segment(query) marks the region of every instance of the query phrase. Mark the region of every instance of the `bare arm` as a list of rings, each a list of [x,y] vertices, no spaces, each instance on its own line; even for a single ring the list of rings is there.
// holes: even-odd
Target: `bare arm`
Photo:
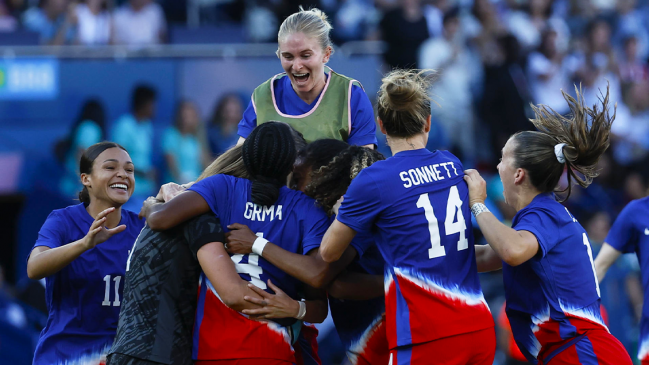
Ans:
[[[535,235],[530,232],[522,230],[517,231],[500,222],[491,212],[483,212],[476,217],[479,226],[488,243],[500,258],[508,264],[512,266],[517,266],[527,261],[536,255],[540,248],[538,241]],[[464,179],[467,183],[469,188],[470,202],[471,206],[476,203],[484,203],[486,196],[486,183],[476,170],[466,170]]]
[[[166,230],[184,222],[191,218],[210,211],[210,207],[201,195],[193,191],[184,191],[169,201],[164,203],[159,202],[153,198],[147,199],[139,215],[146,218],[147,223],[152,230],[157,231]]]
[[[328,229],[322,241],[319,251],[319,253],[324,261],[329,262],[333,262],[339,259],[343,254],[357,233],[346,225],[340,222],[336,219]]]
[[[116,209],[111,207],[99,213],[90,228],[88,234],[81,239],[55,248],[51,248],[44,246],[37,246],[31,253],[27,265],[27,274],[30,279],[38,280],[56,273],[68,265],[86,251],[107,240],[115,234],[119,233],[125,230],[126,226],[122,225],[109,229],[103,226],[106,220],[106,216]]]
[[[607,272],[613,263],[619,258],[622,253],[614,248],[610,245],[608,243],[604,243],[599,253],[595,259],[594,264],[598,280],[601,282],[605,276]]]
[[[381,275],[375,275],[344,271],[331,284],[328,289],[329,295],[336,298],[346,300],[367,300],[385,296],[384,295],[384,277]]]
[[[318,250],[312,250],[306,255],[290,252],[268,241],[262,253],[262,257],[281,270],[306,284],[315,288],[322,288],[329,284],[344,268],[348,266],[357,254],[356,250],[352,246],[348,247],[340,259],[332,263],[325,262],[319,254]],[[227,249],[229,253],[244,254],[248,254],[252,252],[252,245],[257,237],[247,226],[236,223],[227,227],[233,231],[226,233]]]
[[[261,306],[245,300],[244,297],[248,296],[261,299],[259,295],[249,287],[249,283],[241,278],[237,272],[235,266],[230,257],[220,242],[214,242],[205,245],[198,250],[197,256],[202,269],[216,290],[219,296],[228,307],[240,312],[246,309],[253,309],[260,308]]]
[[[478,272],[487,272],[502,269],[502,260],[496,253],[491,246],[487,245],[475,245],[476,260],[477,264],[477,268]]]

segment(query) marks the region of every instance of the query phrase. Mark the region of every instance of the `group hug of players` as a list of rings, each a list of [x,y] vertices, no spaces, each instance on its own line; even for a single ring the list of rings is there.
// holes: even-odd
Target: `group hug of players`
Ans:
[[[43,225],[28,261],[28,276],[45,279],[49,317],[33,356],[36,365],[119,364],[319,364],[315,324],[325,320],[329,307],[337,330],[352,364],[492,364],[496,348],[494,322],[478,281],[478,272],[502,269],[507,302],[506,312],[518,347],[529,361],[536,364],[632,364],[628,354],[602,322],[596,269],[586,231],[557,199],[568,197],[573,183],[586,188],[596,175],[595,165],[609,144],[610,123],[608,92],[591,110],[578,92],[576,98],[563,93],[572,113],[566,118],[543,106],[535,107],[534,131],[516,133],[505,144],[498,169],[507,203],[518,211],[510,227],[502,223],[485,207],[486,183],[476,170],[466,170],[452,153],[425,149],[431,124],[428,72],[395,70],[384,77],[378,96],[378,119],[360,83],[325,66],[332,52],[327,19],[317,8],[292,14],[280,27],[278,56],[285,71],[256,88],[239,127],[240,143],[217,158],[192,185],[165,184],[158,195],[145,201],[139,215],[121,208],[133,192],[135,168],[125,148],[107,141],[89,147],[80,158],[81,204],[53,211]],[[638,251],[639,241],[634,233],[609,244],[599,269],[603,272],[621,252]],[[386,159],[374,149],[376,121],[394,156]],[[471,213],[475,216],[488,245],[474,246]],[[567,176],[567,190],[555,195],[561,176]]]

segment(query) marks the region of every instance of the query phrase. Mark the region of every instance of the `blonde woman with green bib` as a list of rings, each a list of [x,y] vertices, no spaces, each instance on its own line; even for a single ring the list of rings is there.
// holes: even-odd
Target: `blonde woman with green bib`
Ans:
[[[258,123],[269,121],[281,121],[289,124],[304,135],[307,142],[325,138],[338,139],[354,145],[373,147],[377,144],[375,120],[371,103],[367,95],[358,81],[335,72],[330,68],[325,66],[333,52],[332,44],[329,33],[332,28],[325,14],[317,9],[304,10],[300,7],[300,11],[289,16],[282,24],[278,33],[278,56],[285,72],[274,76],[256,88],[238,126],[239,144],[243,142]]]

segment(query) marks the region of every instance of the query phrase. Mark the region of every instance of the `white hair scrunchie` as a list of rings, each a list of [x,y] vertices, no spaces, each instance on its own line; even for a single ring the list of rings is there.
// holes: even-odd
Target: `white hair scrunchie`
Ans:
[[[560,143],[554,146],[554,151],[557,159],[559,163],[563,163],[562,164],[566,162],[565,157],[563,153],[563,147],[567,144],[565,143]]]

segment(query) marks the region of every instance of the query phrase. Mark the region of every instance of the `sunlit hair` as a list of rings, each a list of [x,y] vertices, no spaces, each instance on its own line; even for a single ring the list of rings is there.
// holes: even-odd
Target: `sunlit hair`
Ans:
[[[241,153],[242,149],[242,145],[238,145],[229,149],[215,159],[201,174],[196,180],[196,182],[213,175],[222,174],[249,179],[249,174],[245,167]]]
[[[563,97],[567,102],[571,113],[565,117],[546,105],[532,106],[536,117],[530,121],[536,126],[537,131],[526,131],[517,133],[512,137],[516,143],[513,151],[515,168],[524,168],[530,177],[532,185],[541,192],[551,192],[566,193],[560,201],[565,201],[570,195],[573,181],[583,187],[589,186],[598,174],[596,166],[601,156],[610,145],[609,137],[611,126],[615,118],[615,106],[613,116],[609,115],[609,89],[607,85],[606,95],[600,94],[599,101],[602,106],[595,105],[591,108],[586,106],[581,90],[575,87],[576,99],[562,91]],[[565,143],[562,150],[566,163],[559,162],[554,149],[556,144]],[[557,185],[565,169],[569,179],[566,189],[558,190]]]
[[[316,39],[324,51],[331,46],[331,54],[333,54],[333,49],[330,34],[332,27],[328,20],[327,15],[322,11],[316,8],[305,10],[300,5],[299,11],[287,17],[281,25],[278,34],[278,42],[280,42],[291,34],[302,33],[308,37]],[[280,53],[279,48],[276,53],[279,57]]]
[[[422,133],[426,124],[427,119],[431,113],[431,98],[428,93],[435,71],[431,70],[393,70],[382,79],[382,84],[378,93],[378,116],[381,120],[388,136],[403,138],[407,138]]]
[[[340,197],[344,195],[352,181],[363,169],[368,167],[377,161],[386,159],[381,153],[375,150],[359,146],[350,146],[335,157],[332,161],[316,170],[312,171],[311,176],[311,182],[305,187],[305,193],[315,199],[328,214],[332,214],[332,209]]]

